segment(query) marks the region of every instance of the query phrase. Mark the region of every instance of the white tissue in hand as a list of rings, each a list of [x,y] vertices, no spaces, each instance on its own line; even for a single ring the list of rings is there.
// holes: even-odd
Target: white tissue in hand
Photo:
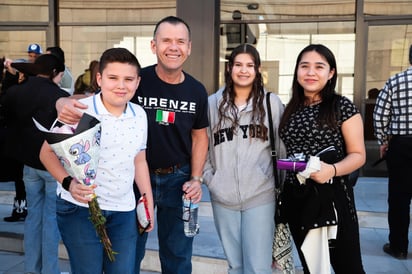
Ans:
[[[316,172],[320,170],[320,158],[317,156],[310,156],[309,160],[307,163],[305,170],[304,170],[300,172],[296,175],[300,183],[301,184],[305,184],[306,179],[309,178],[311,173]]]

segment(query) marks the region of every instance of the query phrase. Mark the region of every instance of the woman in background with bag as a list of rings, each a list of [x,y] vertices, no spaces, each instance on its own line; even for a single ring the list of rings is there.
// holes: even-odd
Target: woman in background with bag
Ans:
[[[261,62],[258,51],[251,45],[243,44],[234,49],[229,58],[227,68],[225,72],[225,86],[209,97],[209,118],[210,124],[208,129],[209,143],[209,152],[204,171],[204,179],[210,191],[215,224],[220,239],[229,265],[228,273],[245,273],[249,274],[258,273],[272,274],[272,242],[274,230],[275,192],[274,178],[268,129],[269,128],[266,104],[266,93],[263,86],[263,80],[260,71]],[[279,122],[284,108],[278,96],[270,93],[270,101],[275,132],[276,147],[277,153],[284,156],[284,148],[277,133]]]
[[[287,218],[305,273],[321,274],[326,273],[331,273],[330,264],[336,274],[357,274],[364,273],[361,257],[359,238],[359,230],[352,185],[349,184],[347,175],[359,168],[365,163],[365,148],[364,144],[362,119],[356,106],[348,99],[339,95],[335,91],[337,76],[336,62],[333,53],[326,47],[322,45],[310,45],[303,49],[297,58],[292,88],[292,97],[286,108],[279,127],[280,136],[285,144],[288,156],[292,157],[295,153],[303,153],[306,157],[313,156],[329,146],[333,146],[337,149],[332,159],[325,163],[320,155],[320,168],[314,172],[301,184],[298,180],[295,172],[291,171],[287,173],[284,188],[285,208]],[[317,245],[325,239],[323,246]]]

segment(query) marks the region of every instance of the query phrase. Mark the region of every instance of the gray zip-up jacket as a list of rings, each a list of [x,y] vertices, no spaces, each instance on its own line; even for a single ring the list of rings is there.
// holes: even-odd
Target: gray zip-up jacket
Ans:
[[[218,111],[218,107],[222,98],[222,89],[209,96],[209,125],[208,129],[209,145],[208,158],[205,165],[203,176],[210,193],[212,202],[215,202],[227,208],[235,210],[243,210],[266,204],[275,201],[273,168],[271,154],[270,142],[269,138],[264,141],[260,138],[255,138],[262,130],[258,125],[254,129],[251,122],[252,108],[251,103],[239,112],[240,118],[239,128],[232,132],[229,125],[217,131],[216,126],[219,122]],[[284,107],[278,96],[272,93],[270,99],[275,134],[276,150],[278,154],[278,158],[282,158],[286,155],[284,146],[278,135],[278,130],[279,123]],[[268,118],[265,114],[265,123],[266,131],[269,127]],[[267,112],[265,95],[264,107]]]

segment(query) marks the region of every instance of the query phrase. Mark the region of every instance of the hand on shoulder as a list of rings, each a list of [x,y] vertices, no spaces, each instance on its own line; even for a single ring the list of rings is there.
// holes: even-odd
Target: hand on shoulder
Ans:
[[[71,97],[65,97],[58,99],[56,103],[56,109],[58,113],[58,120],[64,123],[69,124],[75,124],[79,121],[83,114],[79,109],[87,109],[87,105],[84,104],[78,101],[78,99]]]

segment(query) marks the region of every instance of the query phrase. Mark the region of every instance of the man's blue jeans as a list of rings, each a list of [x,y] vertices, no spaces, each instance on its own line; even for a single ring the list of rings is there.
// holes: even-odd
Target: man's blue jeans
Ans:
[[[186,237],[184,233],[182,214],[182,185],[190,179],[190,165],[185,165],[172,174],[162,175],[151,174],[151,181],[154,199],[157,212],[157,221],[159,248],[159,255],[161,264],[162,274],[189,274],[193,271],[191,262],[193,238]],[[140,263],[144,256],[144,251],[147,238],[147,233],[139,237],[137,245],[136,268],[136,273],[139,273]]]
[[[57,183],[55,179],[46,171],[32,168],[28,166],[24,166],[23,177],[25,184],[28,213],[24,225],[24,239],[25,261],[25,272],[40,274],[41,273],[60,274],[58,263],[58,247],[60,239],[56,218],[56,191]]]
[[[107,256],[99,237],[93,225],[89,219],[89,208],[79,206],[57,197],[57,220],[61,235],[68,252],[72,274],[94,274],[98,273],[113,274],[134,274],[134,269],[136,254],[136,240],[137,236],[136,215],[135,210],[124,212],[109,211],[101,210],[106,219],[106,228],[108,236],[111,241],[113,251],[118,252],[115,255],[115,261],[111,262]]]

